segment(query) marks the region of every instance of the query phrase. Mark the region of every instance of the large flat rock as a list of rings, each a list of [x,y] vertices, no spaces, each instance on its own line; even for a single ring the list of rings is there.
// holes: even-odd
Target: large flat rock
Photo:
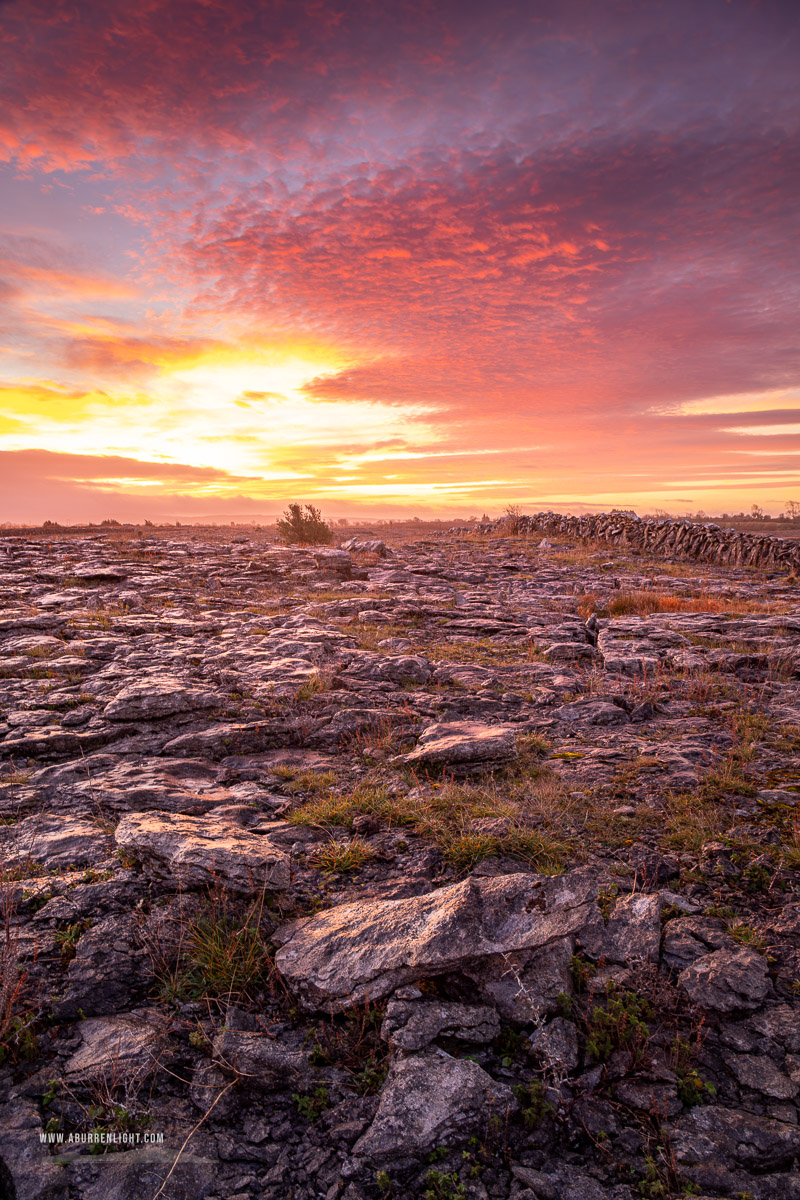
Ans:
[[[90,820],[66,815],[36,814],[17,823],[0,827],[0,854],[6,867],[19,865],[26,861],[39,864],[49,868],[62,868],[90,863],[103,859],[109,851],[110,836]]]
[[[428,894],[406,899],[340,905],[313,917],[292,921],[281,927],[273,937],[281,946],[276,959],[278,969],[306,1007],[331,1012],[388,994],[403,983],[453,971],[484,958],[512,952],[529,952],[564,938],[600,921],[593,885],[585,880],[543,879],[529,874],[520,873],[501,877],[470,878]]]
[[[104,707],[104,715],[108,720],[123,721],[153,720],[183,712],[187,712],[215,707],[220,701],[213,693],[188,686],[180,680],[169,676],[154,676],[138,680],[121,689],[115,698]]]
[[[472,722],[446,722],[429,726],[421,734],[416,748],[401,759],[408,766],[428,767],[442,769],[451,768],[457,775],[502,766],[518,758],[513,727],[493,726]]]
[[[114,835],[118,846],[141,861],[147,873],[176,887],[194,888],[217,883],[230,891],[243,895],[255,895],[263,890],[282,891],[290,886],[290,858],[266,837],[252,833],[228,821],[211,817],[200,818],[165,812],[129,813],[119,824]]]
[[[234,755],[256,754],[275,749],[299,745],[302,740],[302,733],[297,722],[290,720],[272,720],[246,723],[230,723],[216,724],[207,729],[179,735],[164,746],[163,753],[172,757],[195,756],[202,758],[219,759]],[[313,728],[316,723],[309,723]]]

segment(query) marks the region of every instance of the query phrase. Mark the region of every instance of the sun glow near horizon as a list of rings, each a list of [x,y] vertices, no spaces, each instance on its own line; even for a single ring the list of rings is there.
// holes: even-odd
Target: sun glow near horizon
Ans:
[[[263,485],[307,480],[340,494],[342,466],[357,472],[354,495],[369,489],[371,461],[417,456],[436,447],[440,433],[424,419],[429,410],[425,405],[390,407],[375,402],[313,398],[305,390],[311,382],[349,365],[337,358],[298,358],[292,353],[257,353],[231,350],[163,367],[145,393],[95,388],[88,392],[31,379],[4,388],[0,422],[0,450],[21,451],[34,445],[41,450],[79,455],[122,456],[143,463],[180,463],[219,472],[218,480],[187,483],[182,494],[202,496],[237,494],[268,495]],[[152,489],[166,486],[157,480],[127,476],[106,478],[103,485]],[[375,445],[393,448],[376,452]]]

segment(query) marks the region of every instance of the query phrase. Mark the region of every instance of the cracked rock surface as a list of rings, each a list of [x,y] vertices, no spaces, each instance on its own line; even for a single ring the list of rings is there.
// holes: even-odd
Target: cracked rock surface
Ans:
[[[161,1193],[168,1200],[505,1200],[644,1200],[683,1195],[800,1200],[800,620],[793,546],[683,522],[639,522],[626,514],[577,519],[541,514],[518,527],[414,534],[360,530],[339,548],[283,547],[261,530],[113,527],[103,531],[29,530],[0,536],[0,1194],[3,1200],[118,1200]]]

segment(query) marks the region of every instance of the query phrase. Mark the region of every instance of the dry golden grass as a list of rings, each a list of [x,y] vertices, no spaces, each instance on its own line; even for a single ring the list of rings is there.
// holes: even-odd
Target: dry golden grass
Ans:
[[[346,873],[358,870],[362,866],[374,857],[374,853],[371,847],[359,837],[354,837],[347,841],[339,841],[332,839],[314,851],[311,857],[311,863],[322,870],[326,874]]]
[[[529,640],[511,645],[496,642],[488,638],[436,643],[418,647],[417,652],[424,655],[435,662],[461,663],[480,666],[523,665],[527,662],[545,661],[542,655]]]
[[[335,775],[332,770],[318,771],[290,766],[275,765],[271,769],[271,774],[277,778],[285,781],[284,790],[291,794],[303,793],[315,795],[326,794],[335,783]]]
[[[420,622],[403,624],[394,622],[373,624],[356,622],[351,623],[335,620],[331,623],[357,642],[361,649],[372,651],[381,650],[380,642],[392,638],[410,638],[419,627]]]
[[[752,613],[778,613],[786,611],[787,605],[773,601],[758,601],[700,593],[690,596],[646,590],[620,591],[608,606],[608,616],[647,615],[658,613],[722,613],[729,614]]]
[[[666,803],[664,840],[666,847],[677,850],[698,852],[704,843],[718,840],[730,825],[731,811],[717,803],[711,803],[694,793],[681,793],[669,796]]]

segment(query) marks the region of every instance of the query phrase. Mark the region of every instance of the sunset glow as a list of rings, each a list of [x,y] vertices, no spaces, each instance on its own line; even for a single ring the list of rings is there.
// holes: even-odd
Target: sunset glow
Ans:
[[[779,0],[674,0],[672,5],[602,1],[463,3],[206,0],[13,0],[0,5],[3,75],[0,84],[0,520],[233,519],[274,515],[290,500],[312,501],[330,516],[499,513],[508,502],[531,508],[734,511],[758,503],[772,513],[800,494],[800,342],[798,338],[800,10]]]

